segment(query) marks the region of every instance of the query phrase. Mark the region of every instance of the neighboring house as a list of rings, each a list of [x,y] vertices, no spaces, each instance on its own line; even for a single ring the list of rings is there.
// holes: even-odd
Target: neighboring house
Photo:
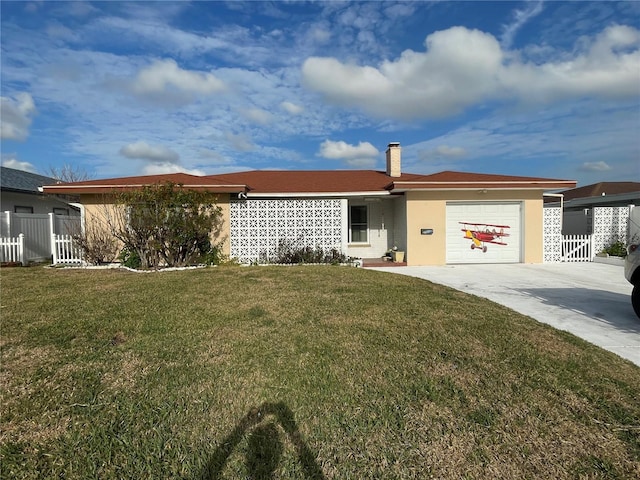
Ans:
[[[6,167],[0,167],[0,237],[10,242],[21,234],[24,236],[23,262],[44,260],[52,256],[52,233],[63,234],[77,227],[80,217],[80,209],[70,204],[64,199],[46,195],[40,190],[44,184],[51,184],[57,181],[53,178]],[[0,259],[6,261],[4,249],[0,254]]]
[[[595,184],[579,187],[561,192],[564,197],[564,205],[565,211],[580,209],[591,206],[627,206],[631,204],[640,205],[640,182],[600,182]]]
[[[620,212],[628,212],[628,206],[640,206],[640,182],[600,182],[598,183],[562,191],[563,221],[562,234],[567,235],[581,235],[594,233],[594,213],[603,207],[615,207],[609,211]],[[545,206],[559,206],[558,197],[546,199]]]
[[[387,148],[387,171],[360,170],[330,171],[250,171],[200,177],[186,174],[174,174],[107,179],[44,186],[45,193],[78,195],[84,207],[86,219],[99,218],[114,191],[169,181],[189,188],[216,192],[224,217],[225,254],[244,262],[259,261],[270,256],[281,239],[299,240],[307,245],[339,249],[351,257],[378,258],[394,247],[406,252],[407,265],[438,265],[450,263],[541,263],[543,259],[543,193],[547,190],[567,189],[575,186],[575,181],[446,171],[429,175],[401,173],[401,147],[392,142]]]
[[[60,215],[79,215],[79,210],[61,199],[44,194],[38,189],[43,186],[57,183],[54,178],[6,167],[0,167],[0,212],[8,211],[12,213],[45,214],[52,213]]]

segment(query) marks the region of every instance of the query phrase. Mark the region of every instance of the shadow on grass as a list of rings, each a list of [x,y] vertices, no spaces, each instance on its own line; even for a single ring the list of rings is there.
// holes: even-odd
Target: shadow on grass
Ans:
[[[306,479],[315,480],[325,480],[325,476],[316,461],[315,456],[304,441],[299,431],[292,412],[283,402],[277,403],[265,403],[258,407],[250,410],[238,423],[232,432],[227,436],[216,450],[209,461],[201,478],[213,480],[221,479],[227,462],[232,452],[236,449],[243,438],[248,435],[248,447],[245,460],[246,467],[249,478],[264,479],[269,479],[273,478],[284,448],[279,436],[278,423],[286,433],[289,440],[295,448],[298,460],[304,470]]]

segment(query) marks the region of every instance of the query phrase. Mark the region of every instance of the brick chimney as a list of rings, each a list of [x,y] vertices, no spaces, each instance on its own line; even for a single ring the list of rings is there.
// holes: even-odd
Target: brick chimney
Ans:
[[[386,153],[386,174],[391,177],[401,177],[401,148],[399,142],[391,142],[388,146]]]

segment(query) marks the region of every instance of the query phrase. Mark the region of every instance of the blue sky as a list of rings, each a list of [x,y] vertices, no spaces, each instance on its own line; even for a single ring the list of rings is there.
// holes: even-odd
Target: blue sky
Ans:
[[[96,178],[176,172],[211,174],[252,169],[384,169],[384,152],[389,142],[400,142],[403,148],[403,172],[428,173],[448,170],[575,179],[582,185],[601,181],[640,180],[640,2],[29,2],[1,2],[2,165],[46,174],[51,167],[74,164]]]

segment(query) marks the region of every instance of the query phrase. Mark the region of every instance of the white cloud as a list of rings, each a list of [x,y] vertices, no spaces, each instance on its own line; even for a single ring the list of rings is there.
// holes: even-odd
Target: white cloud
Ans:
[[[245,134],[234,134],[230,132],[225,132],[224,137],[228,143],[233,149],[237,151],[243,152],[254,151],[255,147],[251,140],[249,136]]]
[[[331,32],[325,29],[320,27],[316,27],[309,32],[311,39],[315,42],[319,44],[323,44],[329,41],[331,37]]]
[[[612,170],[612,167],[604,161],[600,161],[596,162],[586,162],[582,164],[581,169],[586,171],[601,172],[608,171]]]
[[[453,160],[461,158],[467,155],[467,151],[461,147],[451,147],[447,145],[438,145],[435,149],[429,150],[423,150],[418,152],[418,155],[421,160],[441,160],[446,159]]]
[[[383,61],[378,67],[341,62],[333,57],[310,57],[303,63],[302,78],[305,86],[324,95],[329,102],[339,105],[357,107],[378,117],[408,119],[445,117],[457,114],[467,108],[489,100],[509,99],[531,104],[583,97],[622,98],[636,97],[640,92],[638,73],[640,66],[640,31],[632,27],[615,25],[606,29],[593,39],[587,48],[566,55],[563,61],[535,64],[525,63],[511,52],[503,50],[496,38],[490,34],[461,27],[454,27],[433,33],[426,38],[424,53],[406,49],[398,59]]]
[[[220,92],[225,90],[225,83],[210,73],[201,72],[181,69],[173,59],[158,60],[148,67],[140,70],[133,84],[134,92],[142,94],[155,94],[165,92],[169,86],[186,93],[204,94],[206,95]]]
[[[51,23],[46,29],[46,34],[54,40],[59,40],[71,42],[75,42],[79,40],[78,35],[71,29],[59,23]]]
[[[586,50],[565,61],[551,62],[538,65],[528,64],[515,64],[504,68],[501,74],[502,85],[513,92],[522,100],[532,103],[543,102],[547,103],[566,98],[595,97],[614,99],[637,97],[640,93],[640,84],[637,79],[640,68],[640,30],[626,26],[614,25],[603,30],[588,46]]]
[[[141,173],[145,175],[149,175],[175,173],[186,173],[194,175],[205,175],[205,172],[196,168],[187,168],[180,163],[178,154],[165,146],[157,145],[151,145],[143,141],[138,142],[127,145],[121,148],[119,152],[122,156],[133,159],[139,159],[149,162],[142,167]]]
[[[63,6],[65,13],[72,15],[79,18],[84,18],[91,14],[99,11],[98,9],[92,6],[89,2],[85,1],[75,1]]]
[[[36,112],[35,104],[30,94],[23,92],[19,92],[13,97],[0,97],[0,138],[10,140],[25,141],[29,134],[29,127],[32,121],[32,117]]]
[[[358,146],[349,144],[343,141],[337,141],[325,140],[320,147],[319,156],[329,159],[349,159],[361,157],[371,157],[376,156],[380,153],[370,142],[359,142]]]
[[[157,145],[150,145],[142,140],[137,142],[126,145],[120,149],[119,153],[123,156],[133,159],[140,159],[158,163],[167,163],[176,164],[179,160],[179,155],[175,152],[166,147]]]
[[[304,107],[301,106],[288,101],[283,101],[280,105],[282,109],[288,112],[289,114],[294,115],[298,115],[300,114],[304,111]]]
[[[375,158],[354,158],[350,159],[343,160],[348,166],[356,168],[367,169],[373,168],[377,162]]]
[[[2,166],[10,168],[24,171],[32,173],[38,173],[36,167],[30,163],[25,161],[21,161],[17,159],[17,157],[13,154],[8,155],[3,155]]]
[[[426,42],[428,52],[422,53],[406,50],[396,61],[384,61],[379,68],[342,63],[334,58],[313,57],[306,60],[302,69],[303,81],[306,86],[325,95],[332,103],[359,107],[377,116],[406,118],[439,117],[455,113],[496,91],[495,72],[500,66],[503,59],[499,45],[493,36],[474,30],[468,30],[462,26],[428,35]]]
[[[145,166],[141,172],[145,175],[155,175],[159,174],[180,173],[185,173],[193,175],[202,176],[206,173],[198,169],[188,169],[174,163],[168,162],[161,162],[159,163],[153,163]]]
[[[208,164],[221,165],[228,165],[233,164],[233,162],[217,151],[206,148],[202,148],[197,151],[199,157],[206,160]]]
[[[395,4],[391,6],[384,9],[384,12],[387,17],[393,19],[401,17],[408,17],[412,15],[415,10],[414,5],[405,3],[403,4]]]
[[[320,149],[317,155],[324,158],[334,160],[341,160],[351,166],[355,166],[362,167],[375,165],[377,156],[379,155],[379,151],[369,142],[361,142],[357,145],[352,145],[342,141],[336,141],[326,140],[320,145]]]
[[[339,13],[336,19],[342,25],[360,30],[372,30],[376,28],[381,24],[383,17],[379,9],[379,6],[372,2],[357,3],[347,3],[346,8]]]
[[[34,2],[29,2],[25,4],[24,10],[28,13],[36,13],[42,5],[44,3],[41,1],[36,1]]]
[[[514,11],[514,19],[513,23],[507,25],[503,25],[503,33],[501,37],[501,42],[504,48],[508,48],[510,47],[517,33],[528,21],[541,13],[543,9],[543,4],[542,0],[537,2],[528,2],[526,8]]]
[[[252,108],[243,111],[243,116],[252,122],[256,123],[260,125],[267,125],[273,122],[273,116],[268,112],[264,110],[257,108]]]
[[[437,148],[436,151],[437,154],[447,157],[460,157],[466,155],[466,149],[459,147],[450,147],[446,145],[442,145]]]

